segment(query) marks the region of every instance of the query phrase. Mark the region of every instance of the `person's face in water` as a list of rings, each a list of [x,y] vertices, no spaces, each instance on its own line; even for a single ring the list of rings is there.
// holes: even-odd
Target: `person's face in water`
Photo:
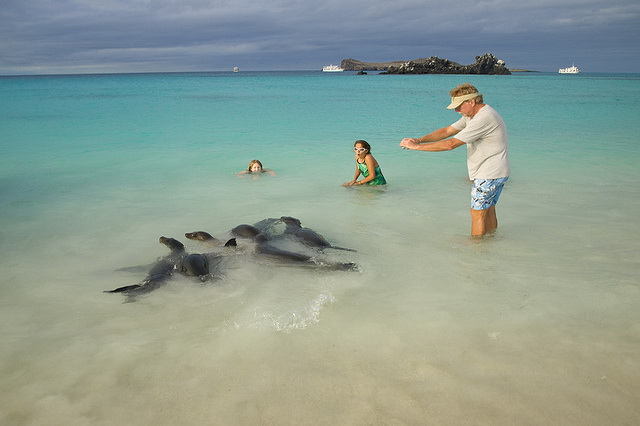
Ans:
[[[354,147],[354,150],[356,154],[359,158],[364,158],[366,155],[368,151],[361,143],[356,143]]]
[[[262,166],[258,163],[253,163],[251,166],[250,171],[253,172],[261,172],[262,170]]]

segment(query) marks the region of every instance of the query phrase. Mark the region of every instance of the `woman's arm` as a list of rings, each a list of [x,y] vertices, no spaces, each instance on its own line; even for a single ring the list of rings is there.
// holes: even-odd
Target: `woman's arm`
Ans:
[[[349,182],[344,183],[342,186],[351,186],[355,184],[358,177],[359,177],[360,173],[360,171],[357,165],[356,164],[355,174],[353,180]]]

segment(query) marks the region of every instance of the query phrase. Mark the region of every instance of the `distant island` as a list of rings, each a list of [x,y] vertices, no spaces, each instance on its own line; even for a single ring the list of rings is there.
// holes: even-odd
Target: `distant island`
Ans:
[[[381,63],[376,63],[364,62],[353,59],[343,59],[341,62],[341,68],[348,71],[385,71],[381,74],[474,74],[497,75],[511,75],[510,71],[506,66],[505,62],[496,58],[493,54],[488,53],[480,56],[476,56],[476,62],[469,65],[462,65],[456,62],[436,57],[422,58],[409,61],[396,61]],[[518,70],[521,72],[525,70]]]

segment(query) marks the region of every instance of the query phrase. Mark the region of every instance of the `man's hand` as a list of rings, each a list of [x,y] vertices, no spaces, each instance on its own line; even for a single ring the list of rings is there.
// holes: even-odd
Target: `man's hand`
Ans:
[[[415,138],[405,138],[400,142],[400,146],[404,149],[408,149],[412,150],[416,149],[419,144]]]

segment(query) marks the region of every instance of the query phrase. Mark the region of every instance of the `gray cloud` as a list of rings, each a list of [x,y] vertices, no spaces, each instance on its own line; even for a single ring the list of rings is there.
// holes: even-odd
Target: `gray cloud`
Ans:
[[[491,52],[507,61],[508,66],[550,71],[573,62],[590,71],[638,71],[640,52],[636,41],[640,35],[640,4],[635,0],[606,1],[568,0],[558,4],[556,0],[525,2],[518,0],[460,1],[446,4],[440,0],[395,0],[391,2],[374,2],[363,0],[329,0],[322,2],[303,0],[270,0],[259,2],[244,0],[57,0],[5,0],[0,15],[0,74],[90,72],[123,72],[227,70],[236,65],[246,70],[318,69],[324,64],[348,57],[369,61],[408,59],[434,55],[466,63],[473,62],[475,55]]]

